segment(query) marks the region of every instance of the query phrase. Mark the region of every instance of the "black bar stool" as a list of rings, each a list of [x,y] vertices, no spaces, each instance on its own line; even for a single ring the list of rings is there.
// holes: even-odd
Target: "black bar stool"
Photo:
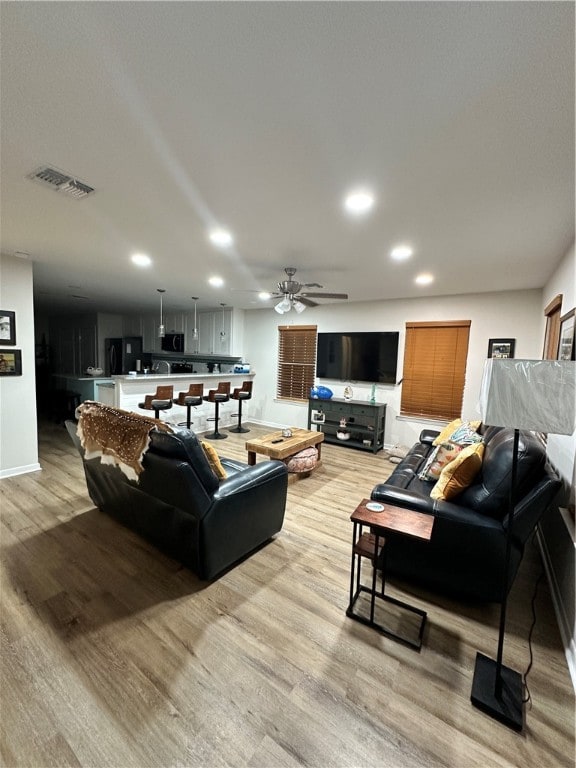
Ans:
[[[231,395],[231,399],[238,401],[238,413],[232,416],[238,418],[238,423],[236,427],[229,429],[230,432],[237,433],[245,433],[250,431],[249,429],[242,427],[242,402],[251,399],[252,395],[252,389],[253,381],[244,381],[242,387],[234,389]]]
[[[138,407],[147,410],[154,410],[156,419],[160,419],[159,412],[162,411],[172,409],[173,400],[173,385],[166,385],[164,386],[157,386],[155,395],[145,395],[145,400],[143,403],[139,403]]]
[[[174,400],[174,405],[184,406],[187,410],[187,415],[186,422],[178,423],[178,426],[186,426],[189,430],[191,427],[191,408],[202,404],[203,400],[203,392],[204,386],[201,382],[197,384],[190,384],[187,392],[180,392],[177,399]]]
[[[207,421],[215,420],[215,429],[213,433],[205,436],[208,439],[226,439],[229,435],[222,434],[218,431],[219,413],[219,407],[220,403],[230,401],[230,382],[220,382],[216,390],[209,390],[209,394],[203,397],[204,401],[215,403],[215,417],[209,417]]]

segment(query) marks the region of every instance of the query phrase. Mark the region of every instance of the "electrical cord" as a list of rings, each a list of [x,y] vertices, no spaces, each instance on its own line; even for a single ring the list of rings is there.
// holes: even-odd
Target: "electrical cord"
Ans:
[[[541,570],[535,584],[531,602],[532,618],[532,622],[530,627],[528,636],[529,662],[526,670],[523,676],[523,681],[526,694],[522,701],[525,704],[531,705],[531,696],[527,680],[528,676],[533,664],[532,637],[537,618],[536,613],[536,603],[538,588],[545,572],[543,564],[541,564]],[[532,539],[532,544],[536,547],[536,536],[534,535]]]

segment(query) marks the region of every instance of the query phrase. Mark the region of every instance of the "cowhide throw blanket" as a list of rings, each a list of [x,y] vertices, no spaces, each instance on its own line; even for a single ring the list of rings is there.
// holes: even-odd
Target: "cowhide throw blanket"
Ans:
[[[87,460],[100,457],[103,464],[115,464],[131,480],[137,480],[143,470],[142,459],[150,444],[150,433],[154,428],[167,432],[172,432],[171,428],[163,422],[131,412],[111,407],[92,401],[86,401],[77,408],[78,422],[78,434]]]

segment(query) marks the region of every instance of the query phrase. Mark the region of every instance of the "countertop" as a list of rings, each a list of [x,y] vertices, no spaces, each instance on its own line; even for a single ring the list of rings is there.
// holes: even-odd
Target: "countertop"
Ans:
[[[244,378],[254,376],[254,373],[243,373],[223,372],[221,373],[181,373],[177,374],[157,373],[151,373],[147,374],[139,373],[135,376],[127,375],[114,375],[110,377],[112,381],[118,380],[125,381],[138,381],[156,379],[168,379],[172,380],[193,379],[227,378],[232,377]]]
[[[98,382],[105,381],[111,382],[111,377],[102,375],[103,376],[92,376],[88,375],[80,376],[73,374],[59,374],[57,373],[52,376],[63,378],[79,381],[94,381]]]

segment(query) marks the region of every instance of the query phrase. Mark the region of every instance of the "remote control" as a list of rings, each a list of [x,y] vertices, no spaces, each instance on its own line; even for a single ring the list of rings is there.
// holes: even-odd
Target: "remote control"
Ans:
[[[275,439],[271,441],[272,444],[276,443],[283,442],[283,438],[278,438],[280,439]]]

